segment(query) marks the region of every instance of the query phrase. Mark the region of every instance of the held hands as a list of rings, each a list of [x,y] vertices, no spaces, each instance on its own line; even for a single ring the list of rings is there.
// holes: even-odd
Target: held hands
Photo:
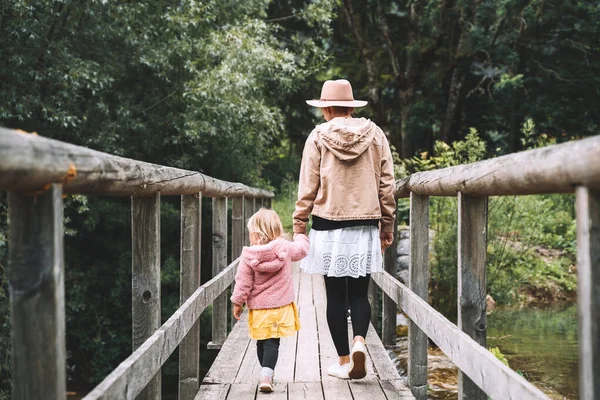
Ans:
[[[233,308],[232,312],[233,316],[236,320],[240,320],[240,317],[243,310],[242,305],[234,304],[233,303]]]
[[[382,253],[389,247],[392,245],[393,239],[393,232],[386,232],[380,231],[380,233],[381,249]]]

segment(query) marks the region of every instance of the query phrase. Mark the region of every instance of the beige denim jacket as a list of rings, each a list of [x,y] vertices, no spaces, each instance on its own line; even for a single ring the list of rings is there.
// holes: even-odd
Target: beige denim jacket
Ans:
[[[382,231],[393,232],[396,202],[394,196],[395,183],[392,156],[386,136],[380,128],[370,120],[363,118],[345,118],[339,117],[315,127],[306,141],[303,153],[299,181],[298,198],[293,216],[294,222],[293,233],[305,233],[309,214],[335,221],[361,219],[379,219]]]

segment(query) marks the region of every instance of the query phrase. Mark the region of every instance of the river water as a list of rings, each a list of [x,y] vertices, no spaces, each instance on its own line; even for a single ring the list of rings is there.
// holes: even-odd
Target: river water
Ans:
[[[512,370],[520,370],[524,377],[554,399],[578,399],[578,367],[577,310],[575,305],[550,308],[501,308],[488,315],[488,332],[487,347],[498,347],[507,359]],[[439,349],[429,348],[429,399],[439,399],[450,400],[457,399],[457,369]],[[407,353],[405,338],[399,338],[396,352],[399,367],[405,370]]]

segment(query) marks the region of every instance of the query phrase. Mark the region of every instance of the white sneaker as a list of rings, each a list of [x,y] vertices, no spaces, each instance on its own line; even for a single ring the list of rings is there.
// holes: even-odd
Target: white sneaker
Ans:
[[[353,345],[351,353],[351,360],[350,364],[351,366],[348,375],[351,379],[363,379],[366,375],[366,350],[365,346],[362,341],[359,340]]]
[[[328,375],[341,379],[349,379],[349,374],[351,364],[349,363],[342,365],[341,366],[339,362],[329,367],[327,371]]]

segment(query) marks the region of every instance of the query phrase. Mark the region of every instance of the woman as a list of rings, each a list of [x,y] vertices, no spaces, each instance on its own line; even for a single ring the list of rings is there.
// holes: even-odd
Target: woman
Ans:
[[[370,274],[382,271],[382,251],[392,244],[395,213],[393,162],[387,138],[379,127],[368,119],[352,117],[353,108],[366,106],[367,101],[354,100],[351,85],[347,80],[328,80],[323,85],[320,100],[307,100],[308,105],[321,108],[326,122],[316,126],[307,139],[303,153],[299,183],[298,198],[294,215],[294,234],[305,234],[309,214],[312,214],[312,229],[309,236],[310,246],[308,255],[301,263],[301,268],[308,273],[316,273],[324,275],[327,297],[327,321],[340,361],[328,368],[328,374],[343,379],[358,379],[366,376],[366,355],[365,340],[370,320],[371,311],[367,296]],[[347,332],[346,307],[346,295],[350,305],[354,342],[350,353]]]

